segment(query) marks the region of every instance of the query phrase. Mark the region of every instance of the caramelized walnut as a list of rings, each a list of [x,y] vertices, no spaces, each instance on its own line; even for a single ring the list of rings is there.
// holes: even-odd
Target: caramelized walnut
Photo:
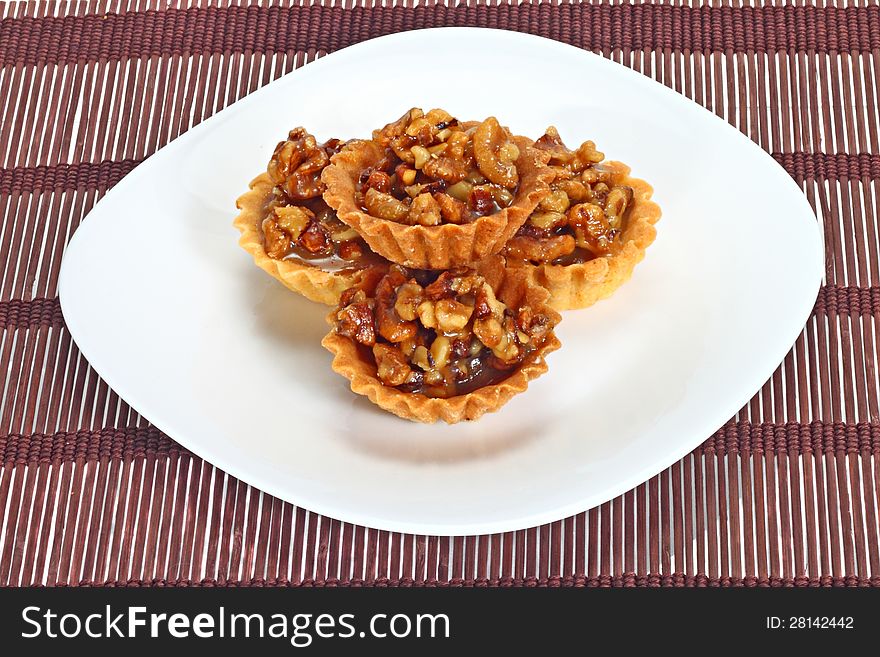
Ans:
[[[417,327],[414,321],[407,321],[400,317],[396,310],[397,294],[397,289],[407,281],[406,276],[397,269],[393,269],[379,281],[375,291],[375,316],[379,334],[386,340],[392,343],[399,343],[414,338],[417,332]]]
[[[321,255],[329,255],[332,250],[332,243],[329,232],[322,224],[316,221],[311,221],[301,235],[298,241],[310,254]]]
[[[633,190],[629,186],[617,184],[612,170],[602,166],[603,154],[596,150],[595,142],[585,141],[574,151],[569,150],[562,141],[557,130],[552,125],[534,145],[550,154],[549,164],[555,175],[550,194],[543,199],[527,221],[507,244],[504,253],[510,258],[534,263],[571,264],[613,254],[617,237],[625,226],[627,212],[633,204]]]
[[[462,224],[480,217],[496,213],[512,204],[519,181],[516,165],[519,150],[509,132],[492,116],[481,124],[464,125],[444,110],[433,109],[426,113],[415,107],[396,121],[373,133],[373,141],[385,149],[384,157],[359,176],[361,185],[357,201],[363,211],[378,218],[414,225],[432,226],[444,223]]]
[[[440,207],[438,203],[430,193],[425,192],[420,194],[414,198],[407,217],[410,223],[426,226],[439,225],[442,221],[442,217]]]
[[[515,188],[518,183],[518,174],[514,163],[519,156],[519,149],[512,141],[508,132],[502,128],[495,117],[490,117],[477,127],[474,134],[474,154],[481,173],[492,182],[507,188]]]
[[[577,245],[575,238],[569,234],[560,234],[544,238],[539,238],[527,235],[518,235],[514,237],[507,243],[506,250],[507,256],[514,259],[536,262],[550,262],[573,253]]]
[[[568,217],[569,225],[573,228],[578,246],[584,248],[597,255],[605,255],[609,253],[611,244],[610,231],[610,226],[605,215],[603,208],[599,205],[591,203],[584,203],[574,206],[570,211]]]
[[[433,198],[437,201],[441,216],[445,223],[460,224],[468,220],[470,215],[467,205],[459,200],[447,194],[439,193],[435,193]]]
[[[377,367],[377,374],[382,381],[391,386],[401,386],[408,383],[416,383],[418,379],[416,372],[411,368],[405,355],[398,348],[382,343],[378,343],[373,346],[373,353]]]
[[[536,147],[549,152],[551,157],[549,164],[567,169],[575,174],[579,174],[592,165],[600,163],[604,158],[604,154],[596,150],[596,144],[591,141],[585,141],[574,151],[569,150],[563,142],[555,126],[549,126],[544,135],[535,142]]]
[[[366,190],[363,203],[366,210],[372,215],[384,219],[395,221],[402,221],[408,217],[410,209],[409,205],[397,199],[390,194],[379,191],[371,187]]]
[[[376,376],[384,385],[427,396],[446,398],[464,394],[502,380],[540,348],[555,324],[556,320],[523,302],[517,307],[509,307],[496,297],[496,291],[477,270],[468,268],[439,272],[416,271],[393,265],[381,279],[345,293],[335,315],[337,333],[369,347],[376,367]]]
[[[341,142],[333,140],[325,144],[318,144],[313,136],[300,126],[290,131],[287,140],[278,144],[272,156],[267,171],[273,182],[284,191],[291,201],[300,201],[318,197],[324,192],[324,187],[320,180],[321,173],[328,163],[331,155],[335,152]]]
[[[366,297],[363,291],[355,291],[354,295],[343,296],[340,308],[336,316],[338,333],[353,339],[359,343],[368,346],[374,345],[376,341],[376,335],[375,322],[373,313],[374,303]]]

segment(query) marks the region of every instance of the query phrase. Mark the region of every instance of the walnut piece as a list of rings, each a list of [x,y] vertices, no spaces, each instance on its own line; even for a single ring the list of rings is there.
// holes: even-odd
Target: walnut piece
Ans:
[[[329,162],[329,155],[324,145],[319,145],[314,136],[310,134],[301,126],[290,131],[287,140],[278,144],[270,161],[267,172],[274,183],[284,191],[291,201],[300,201],[318,197],[323,193],[324,187],[320,180],[321,173]]]
[[[422,168],[423,172],[428,176],[437,179],[441,179],[451,183],[456,183],[464,180],[468,174],[468,169],[466,163],[460,160],[449,157],[439,157],[435,159],[429,159]]]
[[[276,206],[271,210],[269,215],[262,223],[266,251],[270,258],[282,259],[291,253],[294,246],[302,239],[305,232],[315,221],[315,214],[307,208],[296,206]]]
[[[373,216],[394,221],[401,221],[407,218],[410,210],[409,205],[389,194],[371,188],[367,190],[364,199],[364,203],[368,212]]]
[[[557,130],[554,126],[549,126],[544,135],[535,142],[535,146],[550,153],[550,166],[564,167],[577,175],[589,167],[600,162],[604,159],[604,154],[596,150],[596,144],[591,141],[586,141],[581,144],[576,151],[569,150],[562,141]]]
[[[480,172],[492,182],[507,188],[515,188],[519,181],[515,161],[519,156],[519,149],[512,141],[508,132],[502,128],[495,117],[489,117],[478,126],[474,133],[474,153]]]
[[[272,259],[281,259],[288,255],[292,249],[292,243],[289,235],[271,218],[266,218],[262,223],[262,227],[266,252]]]
[[[465,222],[469,216],[467,205],[459,200],[443,193],[435,193],[434,198],[437,202],[439,207],[442,219],[447,223],[460,224]]]
[[[623,216],[628,206],[631,205],[633,198],[633,188],[626,186],[614,186],[609,192],[606,198],[604,210],[610,226],[615,229],[622,229]]]
[[[373,354],[377,364],[377,375],[384,384],[391,386],[399,386],[404,384],[413,376],[413,371],[403,353],[392,346],[380,343],[376,343],[373,347]]]
[[[368,346],[374,345],[376,341],[376,333],[372,306],[366,301],[366,297],[361,293],[361,300],[356,299],[340,308],[336,315],[337,325],[337,332],[341,335],[352,338],[361,344]]]
[[[505,254],[512,258],[539,263],[551,262],[556,259],[573,253],[577,245],[574,237],[569,234],[562,234],[543,239],[518,234],[507,243]]]
[[[408,222],[414,225],[430,226],[439,225],[442,221],[440,206],[430,193],[422,193],[414,198],[408,212]]]
[[[473,311],[473,306],[462,303],[452,299],[441,299],[435,303],[434,310],[438,328],[443,331],[449,333],[453,333],[462,329],[467,325]]]
[[[329,233],[323,225],[316,221],[311,221],[300,236],[298,242],[305,250],[314,255],[330,255],[333,250],[333,243],[330,237]]]
[[[611,241],[609,237],[610,226],[601,206],[589,203],[575,205],[568,213],[569,224],[574,228],[577,245],[599,255],[604,255],[610,252]]]
[[[397,289],[407,281],[406,276],[398,269],[393,269],[384,277],[378,283],[375,294],[376,305],[375,309],[377,327],[380,335],[391,343],[398,343],[413,338],[418,330],[414,321],[407,321],[401,318],[395,309]]]

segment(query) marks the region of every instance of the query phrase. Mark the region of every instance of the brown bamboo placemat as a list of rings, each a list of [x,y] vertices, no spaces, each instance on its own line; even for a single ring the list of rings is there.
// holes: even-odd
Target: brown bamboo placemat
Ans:
[[[0,456],[0,584],[513,585],[580,586],[879,585],[878,510],[880,503],[880,389],[877,372],[880,313],[878,210],[880,202],[880,11],[876,0],[806,5],[802,2],[544,3],[519,4],[380,2],[195,2],[169,6],[156,0],[93,0],[86,2],[0,4],[0,192],[2,272],[0,283]],[[413,536],[367,529],[310,513],[233,479],[154,429],[100,380],[72,343],[57,302],[57,274],[65,244],[86,213],[113,184],[158,148],[238,98],[322,54],[384,33],[440,25],[476,25],[532,32],[592,50],[655,78],[727,119],[776,158],[801,186],[824,228],[827,250],[826,282],[807,326],[779,369],[738,415],[690,455],[643,485],[598,508],[539,528],[482,537]],[[113,322],[113,299],[107,299],[107,322]]]

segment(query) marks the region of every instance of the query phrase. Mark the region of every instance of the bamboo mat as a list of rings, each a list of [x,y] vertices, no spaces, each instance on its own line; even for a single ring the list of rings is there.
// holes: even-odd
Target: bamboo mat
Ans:
[[[0,458],[0,584],[227,585],[499,585],[580,586],[879,585],[878,512],[880,496],[880,389],[877,373],[880,308],[880,164],[878,80],[880,76],[880,12],[876,0],[806,6],[800,1],[745,5],[738,2],[531,4],[344,3],[172,3],[134,0],[0,4],[0,193],[2,272],[0,283]],[[824,228],[827,247],[826,280],[809,323],[775,375],[736,416],[698,449],[647,483],[595,509],[546,526],[491,536],[448,538],[390,533],[339,522],[280,501],[226,475],[154,429],[99,379],[71,341],[57,302],[57,274],[65,245],[83,217],[108,188],[162,145],[246,94],[324,53],[384,33],[439,25],[475,25],[533,32],[592,50],[656,79],[722,116],[773,155],[801,186]],[[112,321],[113,300],[107,299],[107,321]]]

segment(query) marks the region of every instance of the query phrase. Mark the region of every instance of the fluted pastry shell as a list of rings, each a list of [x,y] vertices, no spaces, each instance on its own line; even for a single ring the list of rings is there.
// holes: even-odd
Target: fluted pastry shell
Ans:
[[[359,282],[365,269],[355,268],[327,271],[295,258],[279,260],[272,258],[266,253],[262,231],[262,222],[265,216],[265,207],[272,194],[273,184],[267,173],[262,173],[251,182],[249,191],[237,199],[237,206],[240,211],[233,224],[241,233],[239,243],[253,258],[256,264],[291,290],[300,294],[313,301],[328,305],[335,305],[339,303],[341,293]]]
[[[383,148],[374,141],[354,142],[334,156],[321,176],[327,188],[323,199],[334,209],[341,220],[356,229],[374,252],[393,262],[417,269],[446,269],[466,265],[498,252],[523,224],[540,201],[548,192],[553,173],[546,165],[547,155],[533,146],[533,142],[523,137],[513,137],[521,153],[516,162],[520,183],[512,204],[499,212],[462,224],[443,224],[435,226],[410,225],[370,216],[355,203],[355,194],[361,172],[382,158]]]
[[[533,283],[547,288],[551,295],[550,306],[559,311],[586,308],[603,299],[610,297],[617,289],[631,278],[635,266],[644,259],[646,250],[654,241],[656,234],[655,223],[660,219],[661,211],[659,206],[651,200],[653,189],[645,180],[629,177],[630,167],[618,162],[609,162],[602,165],[615,171],[615,184],[627,185],[633,189],[633,204],[629,211],[626,225],[618,240],[619,247],[609,256],[596,258],[583,263],[564,265],[543,264],[537,265],[526,263],[519,265],[525,269]]]
[[[505,379],[500,382],[480,388],[470,393],[449,398],[431,398],[421,394],[409,393],[383,384],[377,377],[375,363],[354,340],[336,333],[335,310],[326,317],[332,329],[322,341],[322,345],[333,354],[332,369],[349,380],[352,392],[365,396],[376,405],[404,419],[426,423],[441,421],[451,424],[466,420],[475,420],[487,413],[497,411],[514,396],[526,390],[530,382],[547,371],[546,355],[562,346],[552,330],[547,336],[542,346],[534,352]],[[547,315],[555,326],[561,318],[548,304],[549,295],[545,288],[531,284],[523,268],[505,269],[503,257],[493,256],[478,264],[477,268],[496,292],[497,297],[509,307],[519,307],[525,302],[537,312]]]

